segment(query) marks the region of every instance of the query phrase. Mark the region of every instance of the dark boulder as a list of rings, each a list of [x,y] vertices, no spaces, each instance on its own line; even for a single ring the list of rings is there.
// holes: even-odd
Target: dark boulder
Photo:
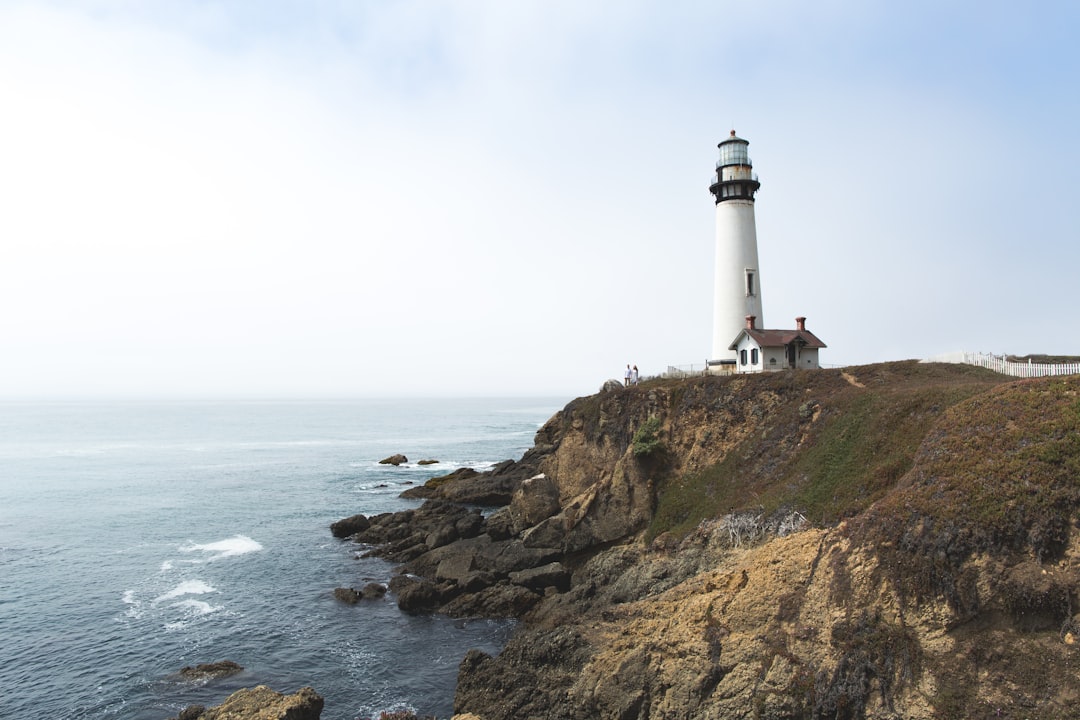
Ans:
[[[400,540],[411,535],[410,525],[415,511],[411,510],[407,510],[398,512],[378,514],[370,517],[368,527],[353,534],[354,541],[373,545],[381,545]]]
[[[333,536],[339,538],[347,538],[367,529],[370,527],[370,521],[365,515],[357,514],[333,523],[330,527]]]
[[[425,543],[428,548],[434,548],[443,546],[451,543],[460,537],[454,521],[448,520],[429,532],[425,539]]]
[[[378,464],[388,464],[398,466],[409,461],[406,456],[399,453],[380,460]]]
[[[380,556],[394,563],[403,563],[408,562],[420,557],[431,549],[427,546],[424,537],[419,535],[412,536],[393,546],[392,551],[381,553],[372,553],[372,556]]]
[[[487,534],[494,540],[505,540],[515,535],[513,518],[508,507],[503,507],[493,513],[486,518],[485,527]]]
[[[383,583],[371,582],[365,585],[362,590],[341,587],[334,589],[334,595],[336,599],[347,604],[355,604],[362,600],[372,600],[382,598],[385,594],[388,588]]]
[[[553,562],[546,565],[510,573],[509,578],[511,583],[529,588],[533,590],[542,591],[549,587],[554,587],[560,592],[566,592],[570,586],[570,574],[560,562]]]
[[[502,582],[498,584],[482,587],[478,590],[461,593],[442,606],[441,611],[451,617],[519,618],[536,606],[542,598],[541,595],[523,586]]]
[[[205,705],[195,704],[187,707],[178,715],[176,720],[198,720],[206,711]]]
[[[363,587],[361,594],[362,598],[372,600],[382,598],[387,591],[387,587],[384,583],[370,582]]]
[[[479,471],[469,467],[463,467],[447,474],[431,478],[422,486],[410,488],[402,492],[400,497],[410,499],[429,499],[442,498],[446,486],[453,483],[465,481],[481,475]]]
[[[390,581],[390,589],[398,596],[398,606],[402,611],[410,613],[418,613],[434,610],[439,603],[439,593],[435,585],[430,581],[413,576],[405,575],[398,575]]]
[[[458,518],[455,522],[455,526],[460,538],[466,539],[475,537],[484,531],[485,523],[484,517],[479,509],[475,509],[464,517]]]
[[[439,463],[439,461],[435,459],[423,459],[418,461],[418,465],[425,466]]]
[[[336,599],[347,604],[355,604],[360,600],[361,595],[357,590],[350,588],[338,587],[333,592],[335,599]]]

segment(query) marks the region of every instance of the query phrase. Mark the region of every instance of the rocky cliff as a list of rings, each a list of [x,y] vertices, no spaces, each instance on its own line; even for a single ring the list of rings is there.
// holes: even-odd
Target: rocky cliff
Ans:
[[[416,511],[345,521],[334,530],[403,565],[391,586],[405,610],[520,616],[520,630],[497,658],[473,651],[461,663],[455,709],[480,718],[879,718],[1080,717],[1076,604],[1080,549],[1075,530],[1080,499],[1080,377],[1015,382],[975,368],[902,362],[848,369],[646,383],[574,400],[539,431],[533,450],[485,477],[436,480],[424,492],[433,499]],[[490,515],[465,509],[472,483],[488,498],[495,486],[510,503]]]

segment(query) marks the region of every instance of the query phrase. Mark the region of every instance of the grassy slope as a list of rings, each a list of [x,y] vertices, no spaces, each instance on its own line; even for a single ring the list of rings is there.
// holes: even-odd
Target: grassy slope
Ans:
[[[663,532],[685,533],[705,518],[750,509],[767,515],[783,510],[798,510],[814,523],[831,524],[862,512],[892,489],[911,468],[920,445],[930,428],[950,409],[967,400],[990,391],[1007,380],[1000,375],[970,366],[930,364],[907,361],[852,368],[845,372],[829,371],[787,373],[754,377],[739,391],[744,393],[777,392],[786,399],[763,422],[762,432],[754,434],[717,464],[693,474],[666,480],[659,486],[657,512],[649,532],[651,538]]]
[[[962,579],[963,562],[976,552],[1029,556],[1040,562],[1056,559],[1064,549],[1080,508],[1080,376],[1013,381],[952,407],[927,433],[912,470],[896,488],[851,527],[856,538],[876,543],[888,560],[903,560],[908,570],[895,580],[915,598],[939,592],[960,608],[971,601]]]

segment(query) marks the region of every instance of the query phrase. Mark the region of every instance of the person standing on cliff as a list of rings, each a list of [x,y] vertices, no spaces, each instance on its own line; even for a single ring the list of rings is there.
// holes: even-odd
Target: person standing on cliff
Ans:
[[[637,385],[639,380],[639,370],[635,364],[632,369],[631,376],[631,385]]]
[[[632,373],[631,367],[628,363],[624,375],[624,386],[629,387],[631,383]]]

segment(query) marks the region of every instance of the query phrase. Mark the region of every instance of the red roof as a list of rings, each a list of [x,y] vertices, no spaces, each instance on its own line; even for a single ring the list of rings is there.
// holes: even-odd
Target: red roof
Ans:
[[[801,341],[805,347],[814,348],[823,348],[828,347],[812,333],[806,330],[788,329],[752,329],[744,328],[728,348],[732,350],[736,349],[739,342],[744,334],[750,336],[761,347],[784,347],[796,341]]]

